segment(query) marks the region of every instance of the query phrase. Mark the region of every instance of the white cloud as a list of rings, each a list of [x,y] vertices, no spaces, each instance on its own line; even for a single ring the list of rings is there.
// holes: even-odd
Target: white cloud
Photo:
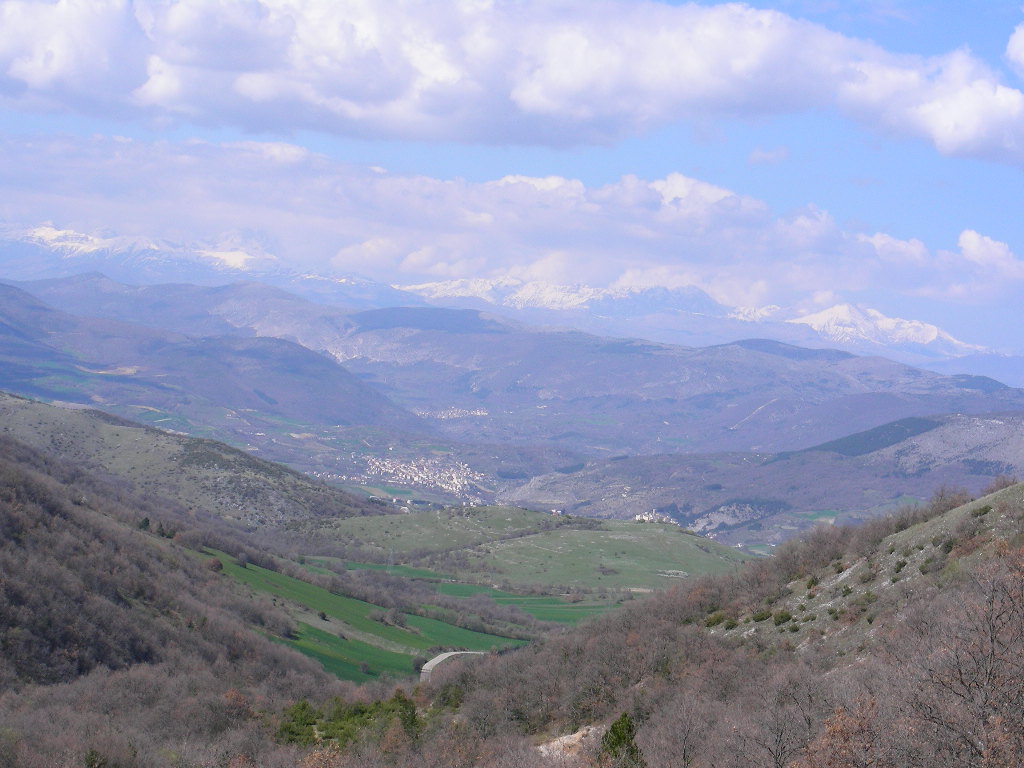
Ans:
[[[923,267],[928,264],[930,257],[927,246],[919,239],[901,240],[884,233],[875,233],[873,236],[861,235],[857,238],[862,242],[872,246],[883,261],[897,266],[909,264],[915,267]]]
[[[1024,24],[1021,24],[1016,27],[1009,40],[1005,53],[1006,58],[1009,62],[1021,76],[1024,76]]]
[[[920,240],[900,240],[880,232],[871,236],[859,235],[858,240],[872,248],[877,259],[879,273],[884,274],[892,287],[906,294],[976,304],[1002,297],[1014,300],[1019,296],[1024,280],[1024,262],[1015,256],[1007,244],[968,229],[961,232],[957,241],[957,250],[939,249],[931,252]]]
[[[846,110],[862,119],[898,134],[926,138],[943,154],[985,157],[1020,163],[1024,158],[1024,93],[1002,84],[991,70],[963,49],[944,56],[922,61],[913,67],[901,61],[867,62],[858,67],[860,77],[851,79],[840,87],[839,102]]]
[[[119,102],[124,103],[126,94],[144,80],[144,54],[148,44],[125,0],[59,0],[55,3],[36,2],[32,0],[14,0],[0,3],[0,94],[33,104],[50,101],[89,111],[108,109]]]
[[[979,271],[994,280],[1024,280],[1024,263],[1013,254],[1008,245],[970,230],[964,230],[958,239],[958,245],[963,259],[975,266]]]
[[[537,0],[443,3],[349,0],[135,0],[59,0],[55,3],[0,0],[0,98],[19,108],[65,108],[105,114],[170,117],[253,130],[317,129],[344,135],[504,143],[566,144],[610,141],[671,122],[835,109],[873,129],[931,142],[940,152],[1020,163],[1024,158],[1024,95],[970,53],[960,49],[938,57],[902,56],[774,11],[733,3],[709,6],[621,0]],[[1024,33],[1018,28],[1007,47],[1007,60],[1019,65],[1024,59]]]
[[[130,235],[176,242],[201,242],[228,261],[253,253],[302,270],[362,273],[386,282],[426,282],[439,279],[514,277],[524,281],[628,287],[697,285],[721,302],[735,306],[786,305],[878,290],[971,302],[1019,293],[1024,266],[1007,245],[968,229],[961,234],[955,250],[931,250],[921,241],[845,231],[827,212],[810,206],[780,217],[762,202],[678,173],[652,181],[630,176],[596,188],[565,177],[509,177],[482,183],[390,174],[379,169],[347,165],[285,143],[144,142],[96,137],[90,139],[0,140],[0,218],[30,228],[51,220],[53,231],[72,230],[90,235]]]

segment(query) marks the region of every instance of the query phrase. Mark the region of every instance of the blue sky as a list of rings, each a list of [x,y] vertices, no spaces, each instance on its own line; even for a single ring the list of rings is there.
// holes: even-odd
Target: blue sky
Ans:
[[[783,0],[742,4],[568,0],[405,2],[342,0],[141,0],[0,0],[0,215],[6,229],[52,228],[187,243],[214,253],[243,251],[321,273],[358,273],[395,283],[502,277],[600,286],[697,285],[725,304],[815,311],[845,300],[937,324],[969,342],[1019,350],[1024,286],[1024,187],[1024,15],[1018,2],[953,3],[912,0]]]

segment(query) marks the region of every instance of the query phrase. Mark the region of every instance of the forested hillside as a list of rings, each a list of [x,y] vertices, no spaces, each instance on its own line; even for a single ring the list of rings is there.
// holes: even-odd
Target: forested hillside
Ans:
[[[203,561],[169,538],[174,521],[187,516],[164,500],[152,504],[5,437],[0,437],[0,722],[0,765],[34,766],[102,766],[217,765],[237,754],[250,754],[264,765],[295,765],[296,754],[265,738],[265,717],[298,696],[345,694],[345,685],[323,673],[318,665],[265,639],[264,634],[289,634],[292,621],[268,600],[254,599],[233,588]],[[198,519],[191,524],[215,532],[215,519]],[[138,528],[142,519],[153,521],[148,532]]]
[[[497,732],[528,734],[541,741],[593,725],[619,721],[616,733],[628,732],[628,747],[585,737],[578,757],[615,765],[805,768],[1018,766],[1024,758],[1023,696],[1024,692],[1024,535],[1024,489],[1018,485],[952,510],[964,497],[941,493],[928,509],[912,510],[856,528],[821,528],[805,540],[781,547],[775,558],[752,563],[735,575],[703,579],[513,655],[454,667],[430,680],[435,701],[455,701],[469,733],[482,740]]]
[[[1018,766],[1024,758],[1022,712],[1024,641],[1024,554],[1021,550],[1024,488],[1015,485],[973,502],[956,492],[938,493],[930,505],[855,528],[825,528],[734,574],[700,579],[511,654],[452,662],[436,670],[417,698],[421,726],[436,728],[398,739],[359,741],[342,749],[325,742],[316,753],[326,766],[428,765],[443,750],[449,766],[678,766],[794,768],[988,768]],[[317,732],[331,733],[347,720],[329,711],[305,709],[289,716],[291,738],[313,744]]]
[[[190,509],[199,509],[252,525],[280,524],[294,519],[382,514],[387,508],[313,480],[285,466],[266,461],[213,440],[192,438],[158,429],[92,409],[60,407],[0,392],[0,420],[3,432],[43,452],[110,479],[137,494],[172,499]]]

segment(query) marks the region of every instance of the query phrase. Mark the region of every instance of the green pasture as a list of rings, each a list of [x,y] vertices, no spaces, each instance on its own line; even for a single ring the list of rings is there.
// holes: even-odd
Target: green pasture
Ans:
[[[674,525],[605,520],[598,522],[559,518],[543,513],[504,506],[421,511],[403,515],[339,519],[329,531],[341,541],[381,554],[401,558],[422,556],[421,567],[393,566],[391,572],[413,578],[442,578],[469,583],[535,585],[557,591],[559,587],[658,589],[678,583],[680,578],[727,571],[750,556],[702,537],[691,535]],[[446,552],[465,554],[469,559],[469,569],[457,569],[442,558]],[[437,555],[440,570],[448,572],[447,577],[429,568],[431,558]],[[587,611],[580,610],[563,614],[566,619]],[[354,567],[388,568],[380,565],[368,566],[350,565]]]
[[[547,595],[520,595],[485,586],[454,582],[437,584],[437,592],[451,597],[464,598],[477,594],[483,594],[491,598],[498,604],[516,606],[541,621],[569,624],[575,624],[587,618],[605,612],[614,606],[608,602],[599,603],[589,602],[571,603],[561,598]]]
[[[607,602],[599,603],[589,602],[571,603],[559,597],[550,595],[522,595],[483,585],[457,581],[449,575],[427,569],[401,565],[391,565],[345,561],[345,566],[351,570],[380,570],[396,576],[434,582],[437,593],[456,598],[466,598],[483,593],[499,604],[514,605],[541,621],[569,624],[574,624],[586,618],[607,611],[614,604]],[[331,561],[342,562],[334,558],[322,557],[306,557],[306,568],[317,573],[330,573],[327,569],[320,566]]]
[[[364,679],[384,673],[412,674],[411,658],[437,646],[452,647],[484,651],[494,648],[521,645],[524,641],[473,631],[437,620],[403,613],[405,627],[386,624],[369,617],[372,612],[384,610],[378,606],[353,598],[335,594],[318,586],[251,564],[239,566],[231,556],[215,550],[205,550],[220,560],[225,573],[255,591],[269,594],[296,604],[312,615],[325,614],[327,623],[322,630],[304,622],[297,638],[283,641],[308,655],[316,658],[334,673],[347,679]],[[360,669],[361,661],[369,665],[366,673]]]
[[[499,574],[511,583],[620,588],[666,588],[683,578],[727,571],[750,557],[701,537],[688,534],[672,525],[606,521],[607,530],[559,529],[521,538],[492,542],[485,548],[473,551],[474,565]]]
[[[443,510],[416,511],[408,514],[338,519],[330,533],[344,541],[358,540],[364,548],[373,549],[386,553],[392,551],[399,554],[425,550],[436,551],[455,548],[464,548],[535,528],[551,518],[547,514],[515,508],[493,507],[465,508],[456,507]]]
[[[341,638],[337,635],[306,623],[299,623],[296,638],[281,641],[319,662],[324,668],[338,677],[356,682],[362,682],[372,679],[380,674],[386,674],[397,677],[404,677],[414,674],[411,655],[391,651],[351,638]]]
[[[305,561],[305,567],[313,572],[326,574],[331,572],[326,566],[330,564],[343,564],[347,570],[367,570],[382,571],[392,575],[415,579],[430,580],[452,580],[451,576],[427,569],[398,564],[368,563],[349,561],[344,561],[338,558],[322,556],[306,556]]]

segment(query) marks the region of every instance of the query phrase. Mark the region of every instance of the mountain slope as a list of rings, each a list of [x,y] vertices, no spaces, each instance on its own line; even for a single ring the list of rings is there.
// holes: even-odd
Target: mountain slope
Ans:
[[[60,408],[0,392],[0,418],[3,433],[50,455],[116,480],[136,494],[148,494],[175,501],[189,508],[206,510],[251,525],[276,524],[310,518],[379,514],[380,506],[319,483],[285,467],[258,459],[221,443],[166,432],[91,410]]]
[[[355,431],[364,439],[367,433],[428,435],[431,430],[422,421],[398,407],[333,361],[294,343],[282,339],[239,336],[194,337],[117,320],[79,317],[50,308],[15,287],[0,286],[0,354],[5,364],[0,371],[0,387],[36,397],[85,403],[192,433],[213,436],[244,446],[258,443],[270,458],[294,460],[297,456],[333,451]]]
[[[975,493],[1000,475],[1024,476],[1024,414],[1017,413],[912,417],[799,451],[784,453],[726,453],[677,456],[641,456],[589,462],[570,471],[549,473],[498,494],[504,502],[544,508],[555,507],[593,516],[626,517],[656,509],[685,525],[725,543],[774,544],[823,520],[848,523],[864,521],[910,498],[925,499],[941,486],[963,487]]]
[[[144,514],[163,521],[188,520],[191,528],[211,522],[200,513],[189,516],[167,500],[147,499],[99,479],[79,467],[41,453],[0,434],[0,651],[0,756],[10,766],[90,765],[157,766],[208,764],[214,751],[227,760],[253,759],[266,766],[295,765],[301,754],[274,744],[267,733],[266,711],[279,711],[297,697],[346,694],[346,688],[313,663],[267,639],[263,633],[289,633],[292,619],[270,601],[252,599],[180,545],[137,526]],[[59,729],[41,725],[59,721]]]
[[[911,415],[1006,410],[1024,405],[1022,393],[979,377],[945,377],[879,358],[860,358],[844,352],[806,349],[763,339],[700,349],[603,338],[580,333],[531,329],[471,310],[396,308],[347,313],[258,286],[229,286],[218,290],[174,285],[165,289],[173,301],[160,302],[158,287],[135,289],[92,278],[35,285],[33,289],[71,304],[79,311],[162,324],[185,331],[207,323],[226,323],[238,333],[283,338],[331,355],[397,402],[424,415],[452,439],[471,442],[525,442],[550,440],[567,449],[588,452],[640,452],[797,449]],[[174,311],[178,304],[194,308],[188,312]]]
[[[876,766],[982,767],[1019,765],[1024,756],[1022,693],[1024,550],[1024,486],[1014,486],[961,506],[954,496],[938,497],[926,508],[856,528],[826,527],[736,571],[689,582],[513,652],[452,660],[434,670],[412,703],[391,684],[354,692],[251,630],[253,623],[275,633],[291,623],[279,606],[240,593],[210,558],[194,559],[175,541],[138,530],[139,515],[148,511],[187,521],[189,513],[121,491],[73,466],[0,435],[0,554],[5,580],[0,593],[0,722],[0,755],[14,765],[241,766],[349,765],[507,768],[511,765],[565,766],[563,735],[577,732],[581,759],[611,761],[616,754],[639,755],[650,768],[668,768],[683,760],[731,768],[761,764],[810,768],[852,766],[849,754],[868,754]],[[372,718],[385,700],[404,706],[399,717]],[[897,429],[862,439],[860,448],[892,441]],[[317,743],[317,734],[338,737],[337,745]],[[853,456],[861,449],[848,443],[837,446]],[[917,424],[917,437],[935,433]],[[247,579],[269,575],[256,568]]]
[[[551,766],[566,758],[601,761],[665,768],[683,763],[737,768],[754,765],[806,768],[866,766],[952,768],[1019,765],[1024,756],[1021,696],[1024,686],[1018,672],[1024,646],[1020,589],[1024,568],[1020,529],[1024,508],[1021,485],[954,509],[941,498],[924,510],[879,522],[868,529],[826,528],[731,576],[710,578],[662,595],[506,657],[453,665],[431,676],[429,691],[437,702],[457,700],[458,716],[479,733],[511,731],[542,741]],[[575,742],[576,756],[562,751]]]

